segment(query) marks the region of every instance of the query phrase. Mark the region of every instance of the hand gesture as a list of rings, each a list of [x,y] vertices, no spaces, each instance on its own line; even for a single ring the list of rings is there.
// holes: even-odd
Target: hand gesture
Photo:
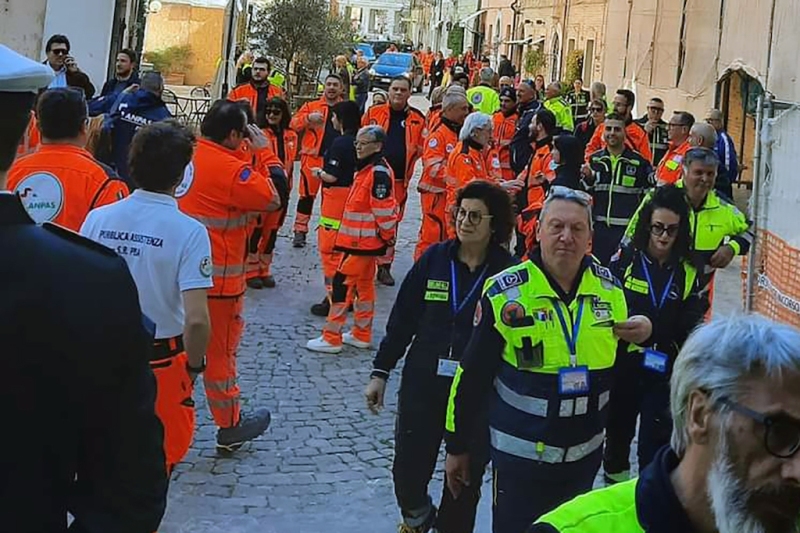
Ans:
[[[324,120],[322,113],[318,112],[313,112],[308,115],[308,122],[311,124],[315,125],[319,125],[323,124]]]
[[[373,414],[377,415],[384,405],[384,398],[386,386],[386,380],[378,377],[372,377],[365,390],[365,395],[367,407]]]
[[[641,315],[634,315],[624,322],[617,323],[613,327],[614,334],[620,339],[635,344],[640,344],[646,341],[652,335],[652,323],[648,317]]]
[[[64,63],[66,67],[69,72],[73,73],[78,71],[78,66],[76,60],[71,56],[67,56],[65,59]]]
[[[445,463],[446,479],[447,486],[453,496],[454,499],[458,499],[463,488],[470,486],[469,471],[469,454],[465,453],[458,455],[447,454]]]
[[[709,261],[710,266],[717,268],[724,268],[728,266],[735,256],[735,252],[731,246],[726,244],[720,246],[711,257]]]
[[[269,146],[269,141],[262,131],[257,126],[252,124],[247,125],[248,136],[251,142],[252,146],[256,149],[263,149]]]

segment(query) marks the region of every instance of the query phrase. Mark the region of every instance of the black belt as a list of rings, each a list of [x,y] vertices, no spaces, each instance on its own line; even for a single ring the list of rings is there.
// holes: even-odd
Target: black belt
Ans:
[[[182,335],[179,335],[175,337],[164,339],[158,339],[154,340],[152,352],[151,361],[159,361],[173,357],[185,351]]]

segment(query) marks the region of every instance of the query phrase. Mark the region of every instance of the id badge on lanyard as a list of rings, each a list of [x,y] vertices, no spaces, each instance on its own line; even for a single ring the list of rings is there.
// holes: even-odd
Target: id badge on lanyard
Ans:
[[[571,332],[567,324],[566,318],[559,302],[556,302],[555,308],[570,355],[570,366],[568,367],[559,369],[558,376],[558,386],[559,394],[564,395],[571,395],[584,394],[588,393],[590,385],[590,376],[588,367],[584,365],[582,366],[577,366],[577,341],[580,329],[584,306],[584,299],[580,298],[576,317],[572,325]]]
[[[648,290],[653,306],[657,313],[660,313],[666,301],[674,279],[675,271],[673,270],[667,282],[659,299],[656,298],[654,285],[646,262],[643,256],[640,256],[641,263],[648,286]],[[667,354],[653,349],[648,348],[644,350],[643,365],[644,368],[664,375],[667,371],[669,358]]]
[[[452,259],[450,263],[451,271],[451,307],[455,329],[455,320],[457,316],[471,300],[479,286],[481,286],[489,265],[485,265],[475,282],[465,297],[463,301],[458,302],[458,292],[455,262]],[[451,341],[446,358],[439,358],[437,369],[437,376],[454,378],[459,362],[453,358],[452,348],[454,333],[451,336]]]

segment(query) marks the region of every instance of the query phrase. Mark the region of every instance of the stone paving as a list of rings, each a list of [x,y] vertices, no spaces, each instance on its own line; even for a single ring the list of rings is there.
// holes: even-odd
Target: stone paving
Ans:
[[[217,456],[214,447],[216,429],[206,407],[200,381],[196,393],[198,425],[193,445],[184,462],[177,467],[170,487],[168,509],[160,533],[349,533],[353,531],[395,532],[399,517],[394,498],[390,469],[393,455],[393,431],[399,372],[389,382],[384,411],[377,417],[366,411],[363,394],[375,352],[347,347],[338,356],[307,352],[304,342],[319,335],[324,320],[310,315],[309,307],[325,295],[314,237],[304,249],[292,249],[290,239],[291,216],[280,234],[274,266],[277,288],[248,292],[246,303],[246,328],[239,352],[239,378],[244,408],[269,407],[273,416],[271,427],[263,437],[243,447],[231,458]],[[418,194],[411,193],[399,234],[397,260],[393,271],[398,284],[409,268],[420,220]],[[738,265],[736,261],[718,282],[718,310],[732,309],[738,304]],[[397,288],[378,286],[374,344],[380,342]],[[490,532],[490,490],[486,482],[475,531]],[[441,493],[442,468],[440,463],[430,490],[436,501]],[[428,103],[420,96],[413,96],[412,104],[425,109]],[[294,194],[290,205],[292,216],[297,199]]]

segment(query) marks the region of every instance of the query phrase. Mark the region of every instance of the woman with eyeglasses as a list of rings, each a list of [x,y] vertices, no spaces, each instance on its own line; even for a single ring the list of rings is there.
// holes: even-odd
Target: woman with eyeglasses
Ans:
[[[477,112],[467,116],[459,133],[459,141],[449,156],[445,170],[446,192],[447,196],[446,205],[446,212],[448,217],[452,217],[458,191],[470,182],[477,180],[494,181],[489,172],[491,154],[489,150],[489,144],[492,138],[493,125],[492,116]],[[522,183],[518,180],[512,180],[499,183],[502,188],[514,192],[521,189]],[[451,221],[447,224],[448,238],[454,238],[456,234],[456,225]]]
[[[248,258],[247,270],[246,274],[248,287],[255,289],[268,288],[274,288],[276,284],[274,277],[271,273],[271,268],[278,231],[285,221],[288,208],[288,202],[282,204],[281,209],[262,216],[262,223],[260,231],[254,231],[251,237],[250,249],[257,251]],[[265,126],[262,130],[269,141],[271,150],[281,161],[288,180],[288,188],[290,193],[293,183],[294,162],[297,154],[298,146],[298,136],[289,126],[291,116],[287,102],[280,97],[272,97],[265,102],[264,113]]]
[[[333,278],[341,258],[341,252],[334,250],[335,241],[340,225],[346,201],[353,183],[356,170],[356,158],[355,139],[362,119],[357,103],[350,101],[336,103],[331,109],[333,126],[341,134],[333,142],[325,155],[323,167],[311,169],[313,175],[321,181],[322,196],[318,232],[318,245],[326,289],[326,296],[321,302],[311,307],[311,313],[316,316],[327,317],[330,307],[330,294]]]
[[[606,115],[606,103],[602,100],[596,99],[591,101],[589,108],[589,116],[583,121],[577,124],[574,131],[574,136],[579,139],[584,149],[592,138],[596,129],[601,126],[605,119]]]
[[[708,305],[705,295],[701,293],[694,258],[692,254],[688,206],[683,191],[673,186],[664,186],[655,190],[651,201],[642,207],[632,241],[612,258],[610,268],[623,285],[630,314],[648,316],[653,324],[652,336],[641,346],[621,347],[616,359],[614,387],[611,392],[604,458],[604,471],[607,484],[620,482],[630,478],[630,444],[635,433],[637,416],[641,416],[638,440],[638,462],[640,471],[651,462],[658,449],[669,443],[672,427],[669,411],[669,381],[677,354],[691,331],[700,324]]]
[[[438,511],[428,494],[428,486],[435,468],[443,436],[450,386],[459,360],[471,335],[475,308],[485,280],[517,262],[503,246],[509,241],[514,224],[514,216],[509,195],[501,188],[487,181],[473,181],[458,191],[454,210],[455,238],[432,246],[417,261],[402,283],[388,321],[386,334],[375,357],[370,381],[365,392],[368,408],[375,414],[383,407],[387,379],[401,358],[406,357],[398,398],[398,415],[395,428],[395,455],[393,469],[395,492],[403,519],[398,530],[402,533],[427,532],[433,525],[441,533],[464,533],[472,531],[485,466],[488,461],[488,426],[484,421],[474,435],[472,479],[477,480],[455,500],[445,487]],[[483,421],[486,414],[475,414]]]

